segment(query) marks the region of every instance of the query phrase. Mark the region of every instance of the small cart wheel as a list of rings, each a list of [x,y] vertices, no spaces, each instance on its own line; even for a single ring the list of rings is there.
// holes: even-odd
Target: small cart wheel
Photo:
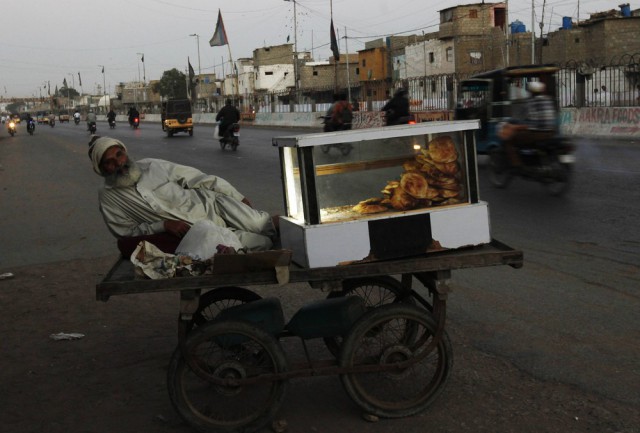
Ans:
[[[194,330],[187,338],[185,350],[197,366],[198,375],[190,368],[179,346],[173,353],[169,367],[167,379],[169,395],[174,408],[189,425],[200,431],[251,432],[258,430],[274,418],[284,399],[287,385],[287,380],[277,380],[268,376],[284,372],[288,369],[285,355],[277,340],[265,331],[247,322],[228,320],[212,321]],[[227,383],[216,383],[215,380],[227,380]],[[260,378],[250,383],[242,381]]]
[[[212,320],[223,310],[230,307],[262,299],[260,295],[250,290],[240,287],[220,287],[207,292],[200,297],[198,308],[194,314],[192,319],[187,326],[187,332],[191,331],[194,327],[203,325]]]
[[[389,276],[379,276],[377,277],[368,277],[344,280],[342,284],[343,290],[329,293],[328,298],[333,298],[347,296],[358,296],[363,299],[367,309],[381,306],[387,304],[401,302],[415,305],[415,301],[411,296],[410,292],[404,289],[399,281]],[[325,344],[331,353],[337,357],[339,352],[341,343],[343,338],[339,336],[337,337],[328,337],[324,339]]]
[[[345,390],[355,403],[368,413],[378,416],[393,418],[414,415],[424,410],[442,392],[451,372],[453,362],[452,347],[448,336],[445,331],[436,346],[430,347],[436,332],[436,325],[429,312],[414,305],[400,304],[391,304],[374,309],[366,313],[353,327],[344,340],[339,359],[339,365],[343,368],[356,368],[362,366],[387,366],[391,364],[401,364],[396,368],[347,373],[340,376]]]

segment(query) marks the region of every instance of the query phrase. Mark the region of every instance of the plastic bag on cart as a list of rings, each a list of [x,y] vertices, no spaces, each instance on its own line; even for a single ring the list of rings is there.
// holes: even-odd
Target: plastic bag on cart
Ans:
[[[161,279],[185,276],[193,276],[206,274],[212,272],[212,260],[200,261],[195,260],[188,256],[166,253],[162,251],[154,245],[146,241],[141,241],[132,254],[130,258],[135,267],[135,270],[138,275],[145,276],[152,279]]]
[[[232,248],[236,251],[240,251],[243,247],[237,235],[231,230],[227,228],[218,226],[212,222],[207,220],[201,220],[192,225],[192,226],[183,238],[176,249],[176,254],[185,255],[197,260],[206,260],[211,258],[218,252],[218,246],[221,245]]]

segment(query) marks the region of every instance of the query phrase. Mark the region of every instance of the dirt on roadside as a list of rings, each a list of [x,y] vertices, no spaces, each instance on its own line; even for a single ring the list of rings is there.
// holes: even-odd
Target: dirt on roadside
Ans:
[[[177,318],[179,295],[173,292],[114,297],[106,303],[95,300],[95,284],[116,260],[114,256],[2,270],[14,274],[13,278],[0,281],[0,296],[2,367],[0,371],[0,432],[83,433],[191,432],[172,408],[166,388],[166,375],[169,358],[177,343]],[[419,416],[368,423],[343,390],[337,377],[294,379],[278,419],[286,421],[289,432],[355,433],[470,432],[561,432],[640,433],[640,411],[635,407],[609,400],[560,383],[540,381],[520,371],[504,359],[478,350],[465,337],[465,328],[451,319],[447,324],[454,351],[454,369],[447,387],[435,403]],[[263,293],[279,296],[290,312],[310,296],[323,296],[304,287],[287,288],[265,288]],[[84,334],[81,339],[56,341],[50,336],[59,332]]]

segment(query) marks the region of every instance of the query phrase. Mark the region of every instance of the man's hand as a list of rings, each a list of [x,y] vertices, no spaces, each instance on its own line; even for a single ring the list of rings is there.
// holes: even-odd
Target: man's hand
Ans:
[[[246,197],[242,199],[242,203],[243,203],[252,208],[253,208],[253,207],[249,200]]]
[[[190,228],[189,224],[183,221],[177,220],[165,220],[164,225],[165,231],[172,234],[177,237],[182,238],[188,232]]]

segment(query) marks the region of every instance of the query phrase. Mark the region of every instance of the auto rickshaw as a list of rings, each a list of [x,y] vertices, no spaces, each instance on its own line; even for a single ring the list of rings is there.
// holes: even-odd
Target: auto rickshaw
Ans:
[[[532,94],[527,89],[530,82],[541,82],[545,84],[545,94],[555,101],[557,110],[557,89],[555,75],[559,68],[552,65],[530,65],[510,67],[478,74],[461,82],[455,113],[455,120],[480,119],[480,128],[476,137],[476,150],[478,154],[488,154],[490,158],[490,179],[492,184],[499,188],[505,188],[513,177],[517,176],[542,183],[552,195],[561,195],[568,189],[571,170],[574,161],[573,146],[567,137],[563,137],[558,124],[557,133],[554,137],[529,148],[518,150],[523,165],[516,168],[510,165],[498,133],[505,123],[523,123],[527,116],[527,103]]]
[[[486,155],[492,147],[499,146],[500,141],[497,135],[496,127],[500,123],[513,118],[517,119],[522,118],[524,101],[530,96],[527,90],[527,83],[531,81],[542,81],[546,86],[546,94],[557,101],[555,74],[559,68],[552,65],[531,65],[527,66],[517,66],[481,73],[461,81],[455,114],[455,120],[480,119],[481,125],[477,138],[477,153]]]

